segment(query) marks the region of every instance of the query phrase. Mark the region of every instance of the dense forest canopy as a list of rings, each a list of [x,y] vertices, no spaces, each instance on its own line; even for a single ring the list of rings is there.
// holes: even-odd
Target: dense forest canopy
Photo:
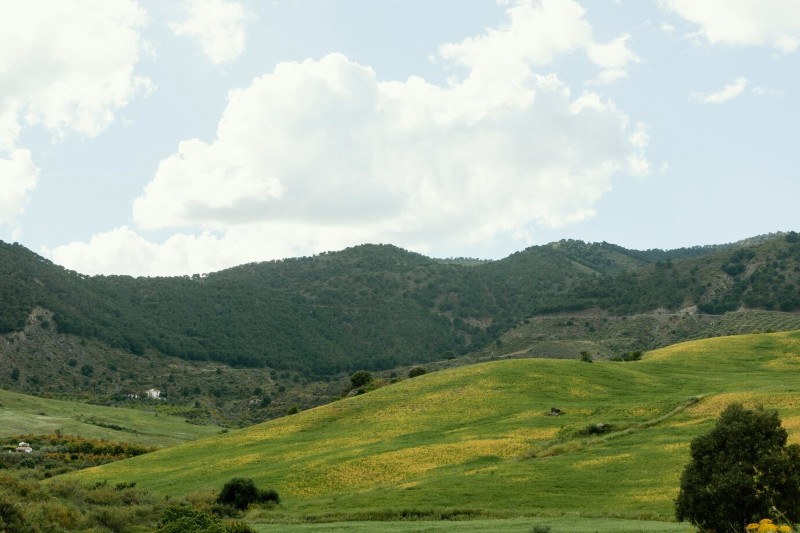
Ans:
[[[51,310],[59,332],[98,339],[138,355],[150,350],[191,360],[214,360],[240,366],[267,366],[321,376],[357,369],[382,369],[454,356],[485,347],[520,320],[537,315],[588,310],[617,315],[697,306],[701,312],[718,314],[742,307],[791,311],[800,309],[800,238],[793,232],[762,237],[731,245],[638,251],[610,244],[566,240],[526,249],[499,261],[436,260],[389,245],[365,245],[310,257],[249,264],[202,276],[135,278],[127,276],[87,276],[64,269],[17,244],[0,243],[0,333],[20,331],[35,306]]]

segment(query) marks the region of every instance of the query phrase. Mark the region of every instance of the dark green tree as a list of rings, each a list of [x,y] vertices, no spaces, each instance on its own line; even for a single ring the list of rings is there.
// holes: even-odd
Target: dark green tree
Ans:
[[[360,370],[352,373],[350,377],[352,388],[355,389],[362,387],[368,384],[372,381],[372,375],[369,371]]]
[[[800,445],[787,445],[787,432],[781,425],[777,412],[759,408],[755,410],[746,409],[740,404],[732,404],[723,411],[714,428],[707,434],[696,437],[691,443],[691,459],[681,476],[680,491],[675,503],[677,519],[689,521],[703,530],[730,531],[743,531],[746,524],[773,515],[775,508],[793,523],[800,520]]]
[[[267,502],[279,503],[280,499],[278,493],[273,489],[259,490],[251,478],[233,478],[226,482],[217,498],[217,503],[234,507],[241,510],[245,510],[250,504],[258,502],[262,503]]]
[[[427,373],[427,371],[424,367],[418,366],[417,366],[410,369],[408,375],[409,378],[412,378],[423,375]]]

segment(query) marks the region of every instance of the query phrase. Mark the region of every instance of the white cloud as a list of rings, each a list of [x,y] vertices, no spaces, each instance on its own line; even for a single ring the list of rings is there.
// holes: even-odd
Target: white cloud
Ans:
[[[524,99],[530,95],[518,90],[531,75],[531,67],[542,67],[549,66],[565,54],[584,52],[591,62],[602,69],[588,84],[607,84],[628,76],[628,67],[640,60],[629,46],[631,35],[624,34],[607,43],[594,42],[592,27],[584,17],[585,9],[578,3],[572,0],[520,0],[507,10],[510,22],[507,26],[490,29],[481,35],[456,43],[442,45],[439,50],[440,56],[468,69],[469,77],[463,84],[465,89],[474,86],[472,97],[477,103],[484,99],[494,99],[498,93],[505,93],[506,97],[513,95]]]
[[[612,175],[623,173],[639,175],[650,171],[644,152],[648,141],[643,125],[633,124],[613,103],[588,90],[577,96],[555,75],[536,72],[564,54],[591,46],[591,30],[579,5],[569,0],[546,0],[540,3],[520,2],[509,8],[510,24],[441,49],[442,59],[465,68],[465,76],[438,87],[416,76],[404,81],[380,82],[373,70],[336,53],[317,60],[283,63],[247,87],[231,92],[213,141],[193,139],[182,142],[175,153],[164,160],[133,207],[133,219],[140,230],[182,228],[188,231],[161,244],[151,244],[128,228],[97,236],[90,244],[72,243],[49,252],[54,260],[82,272],[185,273],[215,270],[242,262],[325,251],[365,242],[389,242],[424,252],[455,245],[479,246],[496,237],[520,238],[525,245],[537,226],[560,227],[592,217],[595,205],[611,187]],[[628,38],[623,37],[617,49],[598,49],[596,58],[601,67],[628,64],[621,56]],[[123,261],[115,242],[141,250],[147,260]]]
[[[38,170],[33,163],[30,152],[22,148],[11,151],[9,159],[0,157],[0,206],[0,226],[13,224],[22,213],[27,202],[27,197],[34,188],[38,180]]]
[[[184,0],[184,6],[188,13],[188,17],[185,21],[178,23],[171,23],[170,27],[176,36],[186,36],[194,39],[199,42],[203,53],[213,64],[220,64],[233,60],[242,54],[245,49],[245,27],[249,14],[243,5],[238,2],[221,0]]]
[[[771,46],[785,53],[795,52],[800,44],[800,0],[660,0],[663,6],[698,26],[700,32],[709,43],[744,46],[761,45]]]
[[[145,13],[133,2],[126,0],[77,0],[69,2],[55,0],[17,3],[6,1],[0,3],[0,150],[13,149],[23,126],[42,125],[57,136],[72,132],[91,137],[97,135],[111,123],[116,110],[126,105],[137,92],[151,88],[150,80],[134,75],[134,68],[144,47],[138,30],[145,22]]]
[[[701,103],[706,103],[717,104],[725,102],[740,96],[745,90],[748,84],[748,79],[741,77],[736,79],[733,83],[727,85],[722,89],[718,91],[707,93],[695,93],[692,95],[693,99]]]
[[[145,46],[138,32],[145,22],[145,15],[135,2],[124,0],[94,0],[14,2],[2,0],[0,4],[0,191],[0,224],[11,225],[24,210],[28,197],[38,181],[38,170],[34,165],[30,151],[19,146],[19,138],[25,127],[42,126],[58,139],[72,132],[89,137],[98,136],[113,120],[115,111],[124,106],[139,92],[152,89],[152,83],[147,79],[134,75],[134,69]]]
[[[619,79],[627,77],[630,63],[638,63],[641,59],[629,48],[628,44],[632,37],[628,34],[624,34],[608,43],[604,44],[591,43],[587,50],[588,57],[595,64],[603,69],[599,75],[591,83],[610,83]]]
[[[150,242],[128,227],[119,228],[93,236],[89,243],[75,242],[49,249],[43,248],[40,253],[57,263],[88,275],[119,273],[147,276],[182,275],[213,272],[236,265],[259,261],[300,256],[327,250],[335,250],[367,242],[375,242],[375,228],[352,228],[348,234],[344,234],[334,227],[321,227],[298,222],[252,224],[230,228],[221,234],[205,231],[196,234],[177,233],[160,244]]]

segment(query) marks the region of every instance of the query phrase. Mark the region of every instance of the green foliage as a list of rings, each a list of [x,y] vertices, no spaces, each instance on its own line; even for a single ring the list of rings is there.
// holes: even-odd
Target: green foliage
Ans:
[[[423,367],[419,366],[415,366],[409,370],[408,377],[411,378],[417,377],[423,375],[427,373],[427,370]]]
[[[503,332],[531,316],[596,308],[616,315],[697,305],[704,313],[719,313],[747,306],[762,309],[800,310],[800,244],[792,234],[733,245],[664,250],[633,251],[609,244],[566,240],[524,250],[497,262],[438,261],[391,246],[364,245],[318,256],[246,265],[203,276],[160,278],[133,278],[125,276],[86,276],[63,269],[19,245],[0,244],[0,333],[21,331],[35,307],[53,312],[52,318],[39,315],[39,326],[49,322],[51,330],[94,339],[137,355],[155,352],[194,361],[214,360],[241,367],[270,367],[317,376],[331,376],[359,369],[376,371],[419,362],[452,358],[493,345]]]
[[[590,353],[586,351],[581,351],[580,354],[581,361],[584,362],[592,363],[593,361],[592,357]]]
[[[800,445],[787,445],[787,432],[781,425],[776,411],[747,410],[740,404],[732,404],[723,411],[716,425],[708,434],[697,437],[691,442],[691,460],[681,476],[680,491],[675,503],[677,520],[687,520],[705,530],[743,530],[746,524],[771,515],[776,508],[792,522],[800,521]]]
[[[153,531],[154,518],[160,511],[161,502],[145,492],[131,487],[113,488],[106,483],[99,483],[89,487],[71,483],[55,482],[47,485],[37,480],[27,472],[10,473],[5,471],[0,477],[0,531],[11,533],[58,533],[66,531],[103,531],[120,532]]]
[[[226,482],[216,500],[218,504],[228,505],[240,510],[246,510],[251,503],[263,503],[270,502],[279,503],[280,499],[278,493],[274,489],[262,490],[258,489],[252,479],[248,478],[233,478]]]
[[[371,373],[367,371],[361,370],[355,372],[350,375],[351,388],[356,389],[364,387],[370,383],[373,378]]]
[[[0,531],[11,533],[25,533],[26,529],[22,513],[16,503],[10,498],[4,495],[0,495]]]
[[[623,362],[637,361],[641,360],[643,354],[641,350],[633,350],[635,351],[625,352],[620,355],[611,356],[610,360],[615,361],[625,361]]]
[[[226,528],[221,524],[219,520],[189,505],[183,504],[177,504],[167,507],[162,513],[158,528],[155,533],[226,533]]]
[[[612,424],[604,423],[594,423],[588,425],[582,430],[578,432],[579,435],[596,436],[611,432],[615,429]]]

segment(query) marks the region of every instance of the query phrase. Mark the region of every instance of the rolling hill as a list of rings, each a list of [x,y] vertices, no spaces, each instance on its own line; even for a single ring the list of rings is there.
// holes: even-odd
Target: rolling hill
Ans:
[[[641,361],[587,363],[573,360],[531,359],[497,361],[431,373],[295,415],[70,475],[79,481],[129,483],[174,496],[216,490],[232,476],[252,477],[260,486],[277,488],[283,499],[280,507],[251,518],[266,521],[296,520],[395,519],[414,517],[509,517],[535,514],[671,520],[680,472],[687,461],[689,440],[709,429],[718,413],[732,401],[778,409],[792,442],[800,442],[800,384],[791,376],[800,369],[800,331],[715,338],[684,343],[647,353]]]

